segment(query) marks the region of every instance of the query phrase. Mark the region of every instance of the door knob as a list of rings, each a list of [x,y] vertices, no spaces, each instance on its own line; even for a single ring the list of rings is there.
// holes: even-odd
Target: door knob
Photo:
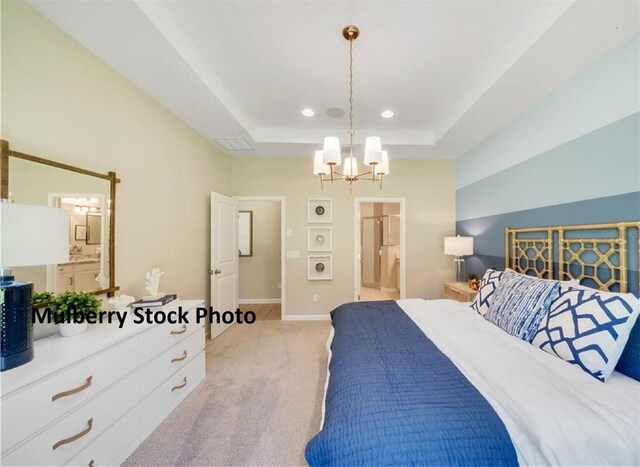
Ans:
[[[211,270],[209,270],[209,274],[213,274],[217,275],[221,274],[222,271],[218,269],[215,269],[215,271]]]

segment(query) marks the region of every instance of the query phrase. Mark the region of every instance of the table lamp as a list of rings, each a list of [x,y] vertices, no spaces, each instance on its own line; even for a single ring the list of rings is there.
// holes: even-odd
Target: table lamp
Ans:
[[[69,261],[69,212],[63,209],[40,206],[19,204],[0,199],[0,371],[8,370],[29,362],[34,357],[33,342],[32,300],[33,283],[16,281],[10,268],[15,267],[65,263]]]
[[[464,260],[463,256],[473,255],[473,237],[462,237],[459,235],[454,237],[445,237],[444,242],[444,253],[448,255],[454,255],[454,261],[456,265],[456,282],[463,282],[464,272]]]

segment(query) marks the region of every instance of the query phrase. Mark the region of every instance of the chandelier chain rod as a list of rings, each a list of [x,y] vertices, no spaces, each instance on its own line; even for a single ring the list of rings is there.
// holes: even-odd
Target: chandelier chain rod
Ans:
[[[353,157],[353,91],[353,39],[350,39],[349,42],[349,137],[350,157]],[[353,177],[353,163],[350,170],[351,174]]]

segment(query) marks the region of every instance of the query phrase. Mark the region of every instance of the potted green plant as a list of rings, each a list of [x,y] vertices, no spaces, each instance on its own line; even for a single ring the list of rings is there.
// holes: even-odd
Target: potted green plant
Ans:
[[[101,300],[94,295],[89,293],[68,291],[59,294],[54,297],[51,303],[53,313],[59,323],[57,326],[60,334],[65,337],[71,337],[82,333],[87,329],[87,324],[84,318],[87,312],[99,312],[101,307]],[[73,323],[74,317],[77,317],[78,322],[82,317],[82,323]]]
[[[54,298],[54,294],[50,292],[44,291],[46,292],[41,292],[39,293],[37,292],[33,294],[32,299],[32,307],[37,308],[41,305],[50,303]]]

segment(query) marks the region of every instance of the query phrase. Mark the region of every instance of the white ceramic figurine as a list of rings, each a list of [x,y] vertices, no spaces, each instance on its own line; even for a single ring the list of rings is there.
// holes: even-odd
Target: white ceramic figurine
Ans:
[[[160,276],[164,274],[160,269],[156,267],[149,271],[145,273],[145,291],[149,294],[142,299],[147,300],[158,298],[164,296],[164,292],[158,292],[159,286]]]

